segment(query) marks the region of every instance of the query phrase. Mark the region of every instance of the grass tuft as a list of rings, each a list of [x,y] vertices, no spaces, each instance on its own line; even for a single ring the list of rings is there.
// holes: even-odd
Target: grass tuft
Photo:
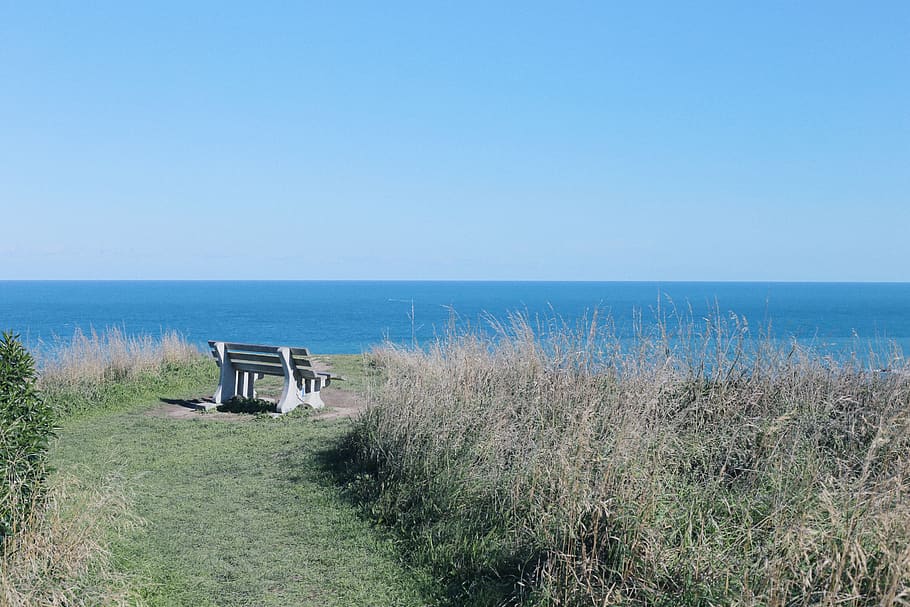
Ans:
[[[42,365],[42,377],[47,383],[79,385],[87,381],[101,382],[121,379],[156,371],[163,365],[177,365],[191,361],[201,356],[201,352],[175,331],[165,332],[159,339],[148,335],[127,336],[118,327],[112,327],[100,334],[93,329],[88,336],[77,328],[69,342],[57,341]]]

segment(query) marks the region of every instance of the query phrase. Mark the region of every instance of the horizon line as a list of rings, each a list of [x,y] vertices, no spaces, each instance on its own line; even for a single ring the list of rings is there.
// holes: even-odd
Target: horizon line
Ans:
[[[740,284],[753,283],[776,284],[910,284],[910,280],[830,280],[808,279],[472,279],[423,279],[401,278],[356,278],[334,279],[296,279],[250,278],[229,279],[217,278],[34,278],[0,278],[0,283],[77,282],[89,283],[116,282],[130,283],[143,282],[151,283],[178,282],[241,283],[257,282],[264,283],[390,283],[560,283],[568,284],[577,283],[626,283],[638,284],[671,283],[679,284],[688,283],[719,283]]]

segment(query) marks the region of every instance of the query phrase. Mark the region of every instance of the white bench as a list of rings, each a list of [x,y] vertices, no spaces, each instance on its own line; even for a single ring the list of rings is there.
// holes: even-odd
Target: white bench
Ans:
[[[303,403],[319,410],[325,406],[319,391],[334,379],[339,380],[343,378],[315,370],[311,362],[309,351],[305,348],[298,348],[208,341],[220,370],[219,384],[214,396],[215,405],[221,404],[239,396],[253,399],[256,395],[254,384],[256,379],[267,375],[284,376],[284,387],[276,406],[279,413],[287,413]]]

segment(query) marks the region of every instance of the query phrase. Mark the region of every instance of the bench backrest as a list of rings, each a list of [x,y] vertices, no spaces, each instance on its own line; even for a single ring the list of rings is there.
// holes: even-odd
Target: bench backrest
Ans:
[[[279,346],[260,345],[225,342],[225,355],[236,370],[280,376],[284,375],[283,368],[279,354]],[[307,348],[289,348],[292,367],[300,377],[311,379],[317,377]],[[215,341],[209,341],[213,357],[221,366]]]

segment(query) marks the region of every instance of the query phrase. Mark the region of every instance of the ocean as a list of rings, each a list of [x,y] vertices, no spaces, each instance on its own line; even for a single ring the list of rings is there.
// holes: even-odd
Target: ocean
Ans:
[[[71,337],[77,328],[87,333],[117,326],[126,333],[157,336],[174,329],[202,347],[210,339],[308,347],[315,353],[360,353],[385,340],[403,344],[426,344],[443,334],[453,317],[457,326],[485,329],[491,318],[502,320],[515,313],[574,326],[597,309],[599,317],[611,316],[618,336],[628,338],[634,334],[637,318],[646,332],[658,315],[689,314],[696,323],[713,314],[745,318],[753,332],[769,330],[774,339],[799,341],[826,352],[843,353],[867,343],[893,343],[910,352],[910,283],[614,282],[457,282],[383,281],[0,281],[0,329],[18,332],[28,346],[40,349]]]

